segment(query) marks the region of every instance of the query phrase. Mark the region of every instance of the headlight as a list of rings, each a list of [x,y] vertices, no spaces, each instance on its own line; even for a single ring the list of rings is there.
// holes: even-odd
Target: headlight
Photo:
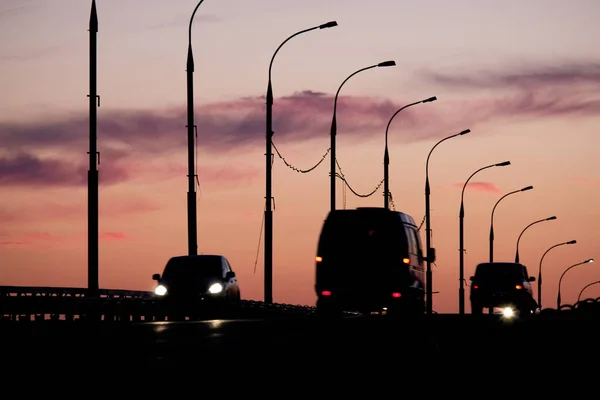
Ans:
[[[220,293],[223,289],[223,288],[222,284],[218,283],[214,283],[208,288],[209,293],[214,294]]]
[[[505,318],[512,318],[514,315],[514,311],[511,307],[507,307],[503,309],[502,314]]]
[[[167,292],[167,291],[166,287],[162,285],[159,285],[155,288],[154,293],[158,296],[162,296],[166,294]]]

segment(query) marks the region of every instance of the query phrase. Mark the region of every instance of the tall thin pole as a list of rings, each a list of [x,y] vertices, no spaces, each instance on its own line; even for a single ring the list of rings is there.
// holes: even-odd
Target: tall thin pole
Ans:
[[[99,97],[97,93],[97,43],[98,21],[95,0],[92,0],[90,21],[89,26],[89,130],[89,159],[88,182],[88,295],[91,297],[98,297],[99,284],[98,259],[99,255],[98,246],[98,175],[99,155],[97,148],[97,107],[99,104]]]
[[[541,310],[542,306],[542,264],[545,257],[548,252],[549,252],[553,249],[563,245],[576,244],[577,242],[576,240],[573,240],[569,241],[553,245],[544,252],[540,260],[539,265],[537,282],[538,296],[538,306]]]
[[[269,78],[266,99],[266,160],[266,192],[265,199],[266,203],[265,214],[264,267],[264,302],[270,305],[273,301],[272,288],[273,264],[273,237],[272,190],[272,164],[273,160],[272,149],[272,139],[273,135],[272,124],[272,117],[273,95],[270,73]]]
[[[465,300],[464,277],[464,201],[464,196],[465,190],[470,180],[479,172],[492,167],[510,165],[510,161],[505,161],[505,162],[489,165],[481,168],[472,173],[466,181],[463,186],[461,194],[461,199],[459,215],[459,314],[464,314],[465,308]]]
[[[384,163],[384,208],[389,210],[389,162],[388,139],[389,127],[396,116],[403,110],[412,106],[423,103],[432,102],[438,99],[434,96],[427,99],[411,103],[402,107],[395,112],[390,118],[386,127],[385,136]]]
[[[273,161],[272,146],[272,138],[274,133],[272,126],[272,112],[274,99],[272,85],[272,69],[275,58],[281,48],[290,40],[295,37],[304,33],[319,29],[324,29],[337,26],[337,21],[330,21],[330,22],[299,31],[288,37],[277,47],[270,60],[268,74],[268,81],[266,99],[266,146],[265,150],[266,172],[266,182],[265,199],[266,203],[265,212],[264,249],[264,302],[270,305],[273,301],[272,287],[273,271],[273,223],[272,204],[273,200],[272,191],[272,165]]]
[[[387,67],[396,65],[394,61],[391,60],[359,69],[351,74],[341,83],[336,92],[334,99],[334,107],[332,121],[330,131],[330,211],[336,211],[336,146],[337,124],[336,118],[337,110],[337,103],[340,92],[345,83],[358,73],[378,67]]]
[[[440,140],[433,146],[428,154],[426,161],[425,197],[425,213],[426,235],[426,300],[427,298],[426,309],[427,314],[433,314],[432,301],[433,288],[432,281],[432,273],[431,264],[436,261],[431,258],[432,254],[431,247],[431,230],[430,207],[430,187],[428,169],[430,157],[436,147],[445,141],[455,137],[464,135],[471,132],[469,128],[456,134],[451,135]]]
[[[464,282],[464,204],[462,200],[461,201],[459,216],[459,276],[459,314],[465,314],[465,305]]]
[[[191,41],[191,35],[193,20],[198,8],[204,0],[200,0],[193,11],[189,22],[188,33],[188,48],[186,66],[187,111],[187,122],[188,168],[187,217],[188,241],[188,255],[198,255],[197,222],[196,189],[195,185],[197,178],[194,168],[195,166],[195,145],[197,129],[194,119],[194,82],[193,78],[194,68],[194,62]]]

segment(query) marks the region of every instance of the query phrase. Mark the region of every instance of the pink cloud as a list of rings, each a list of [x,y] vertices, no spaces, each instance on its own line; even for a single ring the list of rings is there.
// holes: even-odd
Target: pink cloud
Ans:
[[[497,188],[493,183],[485,182],[469,182],[467,186],[467,187],[480,192],[491,193],[501,193],[500,189]],[[462,189],[464,185],[464,183],[455,183],[454,186],[458,188]]]
[[[75,202],[70,204],[64,204],[48,201],[36,203],[30,205],[16,204],[11,204],[10,207],[6,206],[0,209],[0,224],[19,223],[28,223],[40,221],[56,221],[74,219],[78,219],[85,220],[87,213],[87,203],[85,197],[85,192],[74,194],[74,197],[80,197],[79,202]],[[159,210],[160,206],[156,203],[146,199],[133,199],[114,201],[100,201],[99,210],[100,217],[113,217],[130,216],[134,214],[141,214],[153,212]]]
[[[105,232],[100,235],[100,239],[103,240],[122,240],[126,239],[126,235],[124,233],[120,232]]]
[[[575,178],[571,178],[571,181],[575,183],[589,187],[597,186],[598,182],[596,180],[586,177],[573,177]]]

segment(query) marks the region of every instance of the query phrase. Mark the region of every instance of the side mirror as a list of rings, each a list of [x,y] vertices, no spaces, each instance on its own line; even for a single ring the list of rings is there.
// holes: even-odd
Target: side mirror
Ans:
[[[530,277],[529,278],[529,282],[532,282],[536,281],[536,278],[532,276]]]
[[[230,271],[226,273],[225,278],[226,279],[230,279],[236,277],[235,272],[231,271]]]
[[[160,274],[156,273],[152,275],[152,280],[159,281],[160,279]]]
[[[436,253],[435,248],[430,248],[428,249],[427,260],[431,263],[435,262],[436,258]]]
[[[472,276],[468,279],[471,281],[475,280],[474,279],[474,276]]]

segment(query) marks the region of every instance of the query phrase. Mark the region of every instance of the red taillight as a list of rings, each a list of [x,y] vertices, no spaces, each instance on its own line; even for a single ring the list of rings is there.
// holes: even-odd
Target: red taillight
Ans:
[[[322,257],[318,256],[316,256],[316,262],[321,262],[322,261]]]
[[[325,290],[321,292],[321,295],[324,296],[329,296],[331,295],[331,291]]]
[[[410,259],[408,258],[403,258],[403,263],[408,264],[410,263]]]
[[[523,286],[521,285],[516,285],[515,288],[518,289],[523,289]]]
[[[473,289],[477,289],[480,287],[477,285],[473,285]]]
[[[394,292],[393,294],[392,292],[392,297],[396,298],[400,298],[401,297],[401,293],[399,292]]]

